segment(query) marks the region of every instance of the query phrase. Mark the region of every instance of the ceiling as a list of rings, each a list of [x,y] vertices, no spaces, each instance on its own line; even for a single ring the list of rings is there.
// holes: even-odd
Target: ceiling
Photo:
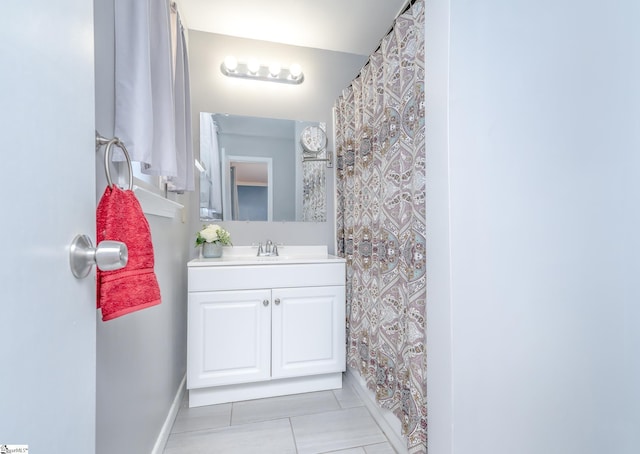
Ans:
[[[368,56],[376,49],[381,40],[391,28],[394,20],[410,0],[176,0],[184,25],[190,29],[239,37],[328,50]]]
[[[236,180],[239,185],[264,186],[268,186],[268,167],[267,163],[241,162],[231,162],[230,165],[236,168]]]

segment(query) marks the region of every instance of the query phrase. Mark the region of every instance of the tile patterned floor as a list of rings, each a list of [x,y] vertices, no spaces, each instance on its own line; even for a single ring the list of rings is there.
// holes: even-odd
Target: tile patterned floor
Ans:
[[[346,383],[343,389],[193,408],[188,408],[187,400],[183,400],[163,454],[318,454],[322,453],[343,454],[395,454],[394,450],[356,393]]]

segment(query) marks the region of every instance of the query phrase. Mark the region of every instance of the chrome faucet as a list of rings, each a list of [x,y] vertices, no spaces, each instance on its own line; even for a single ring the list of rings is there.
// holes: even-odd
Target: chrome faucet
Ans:
[[[264,249],[262,243],[259,243],[258,251],[257,255],[260,256],[278,256],[278,250],[277,245],[270,240],[267,240],[265,244]]]

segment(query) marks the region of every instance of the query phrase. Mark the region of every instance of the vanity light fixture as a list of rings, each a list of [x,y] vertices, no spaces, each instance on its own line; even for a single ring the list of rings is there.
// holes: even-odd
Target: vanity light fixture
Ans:
[[[300,77],[302,74],[302,70],[300,65],[296,63],[293,63],[290,67],[289,69],[291,77],[296,78]]]
[[[247,64],[247,68],[250,74],[254,75],[258,73],[260,69],[260,65],[257,59],[251,59],[250,58]]]
[[[269,75],[273,78],[278,77],[280,74],[282,69],[280,63],[276,62],[274,62],[269,65]]]
[[[220,67],[221,72],[226,76],[265,81],[284,83],[297,85],[304,81],[304,75],[300,65],[296,63],[291,64],[288,68],[284,68],[277,62],[273,62],[268,65],[264,65],[255,59],[250,59],[245,62],[241,62],[233,56],[226,56]]]
[[[235,72],[237,68],[238,64],[238,63],[237,59],[233,56],[226,56],[224,60],[223,64],[226,69],[231,72]]]

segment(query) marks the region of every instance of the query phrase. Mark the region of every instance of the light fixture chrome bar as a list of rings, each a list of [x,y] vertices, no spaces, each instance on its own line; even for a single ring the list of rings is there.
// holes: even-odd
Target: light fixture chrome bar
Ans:
[[[236,68],[232,70],[226,67],[225,63],[223,62],[220,67],[222,74],[229,77],[234,77],[247,79],[290,84],[301,84],[304,80],[304,75],[302,72],[296,77],[292,75],[290,70],[286,68],[282,68],[278,74],[274,75],[271,74],[268,66],[260,65],[257,71],[253,72],[249,70],[249,65],[246,63],[238,63]]]

